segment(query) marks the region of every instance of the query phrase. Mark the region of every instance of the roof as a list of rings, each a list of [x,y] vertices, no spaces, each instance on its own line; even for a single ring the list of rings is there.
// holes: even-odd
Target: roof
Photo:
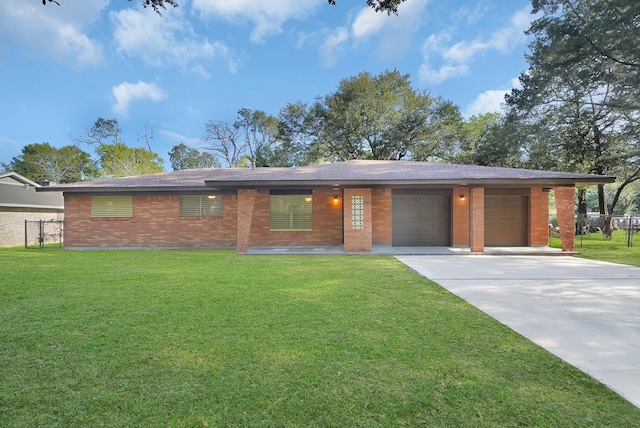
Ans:
[[[344,162],[288,168],[215,168],[188,170],[87,182],[74,183],[38,189],[41,191],[60,191],[77,193],[84,192],[116,192],[183,191],[261,187],[337,186],[341,187],[394,185],[401,186],[546,186],[578,186],[612,182],[616,177],[562,172],[436,163],[404,161],[355,160]]]
[[[20,208],[39,209],[64,210],[64,202],[62,194],[59,190],[55,192],[47,194],[37,194],[36,189],[41,188],[41,186],[17,173],[13,172],[0,172],[0,207],[7,208]]]

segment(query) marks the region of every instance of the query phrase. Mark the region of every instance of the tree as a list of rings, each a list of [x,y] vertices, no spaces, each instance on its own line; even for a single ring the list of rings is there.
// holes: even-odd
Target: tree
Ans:
[[[183,143],[180,143],[172,148],[169,154],[171,165],[174,171],[202,168],[220,167],[220,163],[217,158],[210,153],[189,147]]]
[[[640,39],[640,3],[626,0],[532,0],[533,14],[541,14],[540,18],[535,21],[529,31],[537,34],[546,33],[555,44],[564,38],[563,45],[565,49],[562,53],[570,61],[575,61],[587,57],[602,60],[608,60],[629,68],[627,71],[635,70],[630,77],[637,77],[637,71],[640,67],[640,53],[635,45],[627,42]]]
[[[203,138],[205,142],[211,143],[203,149],[213,152],[226,163],[227,167],[238,167],[240,158],[246,148],[246,141],[241,137],[239,129],[235,125],[228,122],[210,120],[205,124],[206,132]]]
[[[418,160],[442,160],[447,156],[455,139],[455,129],[461,122],[458,108],[449,102],[439,98],[435,98],[422,91],[412,89],[408,75],[403,75],[395,70],[374,76],[367,72],[342,80],[336,91],[318,100],[308,113],[313,117],[306,122],[319,124],[315,142],[324,152],[324,156],[331,160],[370,159],[397,159],[408,158]]]
[[[463,121],[460,131],[459,139],[454,153],[450,160],[455,163],[487,166],[510,167],[520,167],[524,164],[519,143],[512,133],[516,127],[510,125],[508,118],[497,113],[487,113],[479,115],[475,115]]]
[[[3,168],[16,172],[36,182],[47,180],[56,183],[69,183],[94,178],[97,174],[97,169],[89,154],[75,145],[68,145],[58,149],[45,142],[40,144],[36,143],[23,147],[20,155],[12,158],[10,164],[3,164]]]
[[[389,14],[397,14],[397,9],[400,3],[401,3],[407,0],[367,0],[367,5],[372,8],[377,12],[385,12]],[[328,0],[329,5],[334,5],[336,4],[335,0]]]
[[[162,165],[163,161],[158,155],[150,150],[139,147],[132,148],[124,144],[106,144],[96,148],[96,152],[98,156],[102,175],[109,178],[133,176],[163,172],[164,169]]]
[[[120,140],[121,129],[116,119],[108,119],[98,118],[92,127],[87,130],[84,135],[75,141],[93,146],[98,157],[98,164],[100,168],[100,175],[107,177],[117,177],[132,176],[160,172],[164,171],[162,158],[151,150],[151,141],[153,137],[153,132],[149,133],[145,127],[144,139],[146,147],[141,147],[141,138],[138,136],[138,147],[133,148],[128,146]]]
[[[542,15],[532,23],[529,33],[535,36],[528,59],[531,69],[520,77],[523,89],[513,91],[507,97],[509,114],[535,134],[554,132],[549,140],[548,151],[555,154],[560,168],[570,171],[600,174],[623,174],[616,196],[627,186],[640,178],[640,153],[637,140],[640,108],[639,97],[636,87],[640,70],[636,63],[635,35],[640,32],[640,5],[636,2],[613,0],[534,0],[534,12]],[[604,186],[599,186],[599,210],[605,216],[614,211],[618,196],[607,205]],[[579,193],[579,211],[587,210],[582,189]]]
[[[397,14],[398,5],[407,0],[367,0],[367,5],[372,8],[377,12],[385,12],[388,14]],[[161,9],[164,9],[168,6],[178,7],[178,3],[174,0],[141,0],[144,7],[152,7],[155,12],[161,15]],[[55,0],[42,0],[42,4],[46,6],[47,2],[51,3],[55,3],[59,6],[59,2]],[[335,0],[328,0],[328,4],[332,5],[336,4]]]

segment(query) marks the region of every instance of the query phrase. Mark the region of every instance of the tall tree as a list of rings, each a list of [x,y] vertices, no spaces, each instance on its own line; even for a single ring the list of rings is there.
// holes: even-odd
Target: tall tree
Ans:
[[[276,153],[278,141],[278,122],[276,118],[259,110],[253,110],[246,108],[241,108],[238,112],[238,118],[234,124],[244,136],[245,148],[249,150],[250,159],[258,165],[269,165],[275,162],[278,162]]]
[[[120,138],[121,130],[116,119],[108,119],[98,118],[92,127],[87,130],[84,135],[75,141],[94,146],[98,159],[97,163],[100,168],[100,174],[105,177],[118,177],[139,175],[164,171],[162,158],[151,150],[150,142],[153,138],[153,133],[149,134],[146,129],[143,137],[146,147],[141,147],[141,138],[138,136],[138,147],[128,147]]]
[[[308,104],[299,101],[294,103],[289,103],[278,112],[278,137],[280,144],[278,150],[280,161],[279,166],[295,166],[312,164],[327,160],[319,139],[322,127],[322,115],[320,103]]]
[[[241,135],[238,127],[231,123],[223,121],[217,121],[209,120],[205,125],[206,132],[203,140],[210,145],[204,147],[204,149],[212,152],[219,158],[226,163],[226,167],[238,167],[240,159],[246,148],[246,142]]]
[[[68,145],[61,148],[52,147],[48,142],[31,144],[23,147],[20,155],[12,158],[9,164],[3,164],[4,168],[18,173],[36,182],[47,180],[57,183],[66,183],[75,182],[96,177],[97,169],[89,154],[75,145]]]
[[[174,171],[202,168],[220,167],[220,163],[217,158],[210,153],[193,148],[190,147],[183,143],[180,143],[172,148],[169,154],[168,152],[171,165]]]
[[[456,106],[440,98],[431,97],[428,93],[413,89],[408,76],[395,70],[375,76],[367,72],[342,80],[337,90],[316,102],[310,113],[319,119],[320,126],[316,142],[324,149],[326,157],[333,160],[368,159],[394,159],[411,158],[419,160],[443,159],[450,152],[454,137],[455,129],[460,123],[460,115]]]
[[[549,151],[556,154],[559,166],[564,170],[613,175],[624,173],[627,177],[620,183],[619,191],[640,178],[640,155],[637,138],[639,127],[640,99],[636,86],[640,69],[635,65],[637,54],[634,36],[640,29],[640,3],[614,0],[533,0],[534,12],[541,16],[532,23],[529,33],[535,36],[528,59],[531,69],[520,77],[523,88],[512,92],[507,98],[509,113],[529,129],[547,133],[551,129],[555,137],[550,139]],[[606,204],[604,186],[599,186],[599,211],[605,215],[615,209],[617,198]],[[586,209],[583,190],[578,209]],[[628,30],[620,33],[618,27]]]

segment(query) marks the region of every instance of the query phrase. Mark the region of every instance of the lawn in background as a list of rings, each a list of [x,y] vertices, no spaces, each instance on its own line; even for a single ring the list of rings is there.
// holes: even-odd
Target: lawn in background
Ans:
[[[174,426],[400,427],[531,426],[540,427],[639,426],[640,410],[582,372],[566,364],[432,282],[421,277],[391,257],[359,256],[240,256],[228,251],[67,251],[49,248],[42,250],[0,249],[0,427],[82,426]]]
[[[632,241],[633,246],[629,247],[627,244],[627,238],[626,231],[618,230],[613,232],[611,239],[605,239],[602,233],[595,233],[575,237],[575,250],[580,253],[578,257],[586,258],[636,266],[640,266],[640,233],[634,233]],[[561,248],[560,238],[550,238],[550,247]]]

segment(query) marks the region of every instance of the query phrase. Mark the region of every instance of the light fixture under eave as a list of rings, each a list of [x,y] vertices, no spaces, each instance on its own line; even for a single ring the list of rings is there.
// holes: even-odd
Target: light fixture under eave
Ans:
[[[214,195],[210,195],[206,197],[209,199],[214,199],[217,197]]]
[[[463,193],[461,194],[460,195],[460,200],[463,201],[465,200],[465,194]]]
[[[333,191],[333,201],[334,203],[338,203],[339,199],[338,192],[338,188],[334,188]]]

